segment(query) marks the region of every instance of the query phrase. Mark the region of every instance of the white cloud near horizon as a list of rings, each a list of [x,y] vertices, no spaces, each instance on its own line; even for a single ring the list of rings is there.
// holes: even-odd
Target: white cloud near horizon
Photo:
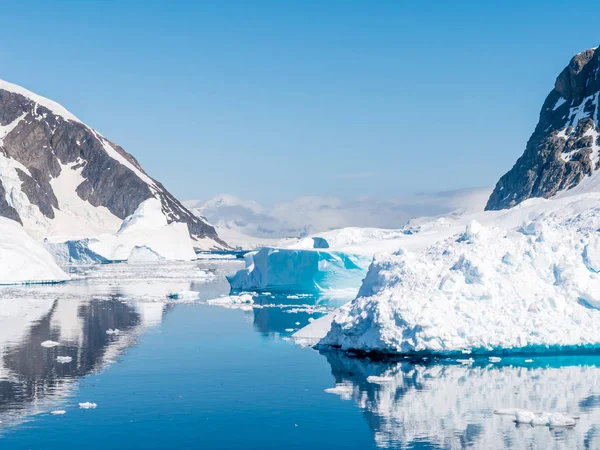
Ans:
[[[353,227],[401,228],[410,220],[418,217],[435,216],[458,210],[482,210],[493,188],[475,188],[431,193],[423,193],[386,200],[376,199],[364,196],[348,201],[343,201],[335,197],[305,196],[267,208],[253,201],[243,200],[228,194],[220,195],[209,201],[188,201],[183,203],[207,219],[212,224],[220,228],[234,229],[250,236],[265,238],[273,238],[296,237],[338,228]]]

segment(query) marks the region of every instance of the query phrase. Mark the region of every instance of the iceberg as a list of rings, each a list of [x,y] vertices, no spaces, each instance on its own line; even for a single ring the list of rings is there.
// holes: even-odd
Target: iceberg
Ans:
[[[153,262],[167,260],[189,261],[196,258],[192,240],[191,240],[187,224],[178,222],[168,223],[167,218],[163,212],[161,202],[154,197],[141,203],[134,213],[125,219],[116,233],[112,234],[105,234],[94,237],[57,243],[46,242],[47,248],[54,254],[57,261],[68,263],[99,263],[115,261],[146,262]]]
[[[23,228],[19,223],[0,216],[0,284],[18,284],[59,282],[71,279],[56,263],[51,255],[42,244],[34,240]]]
[[[391,254],[376,255],[356,298],[332,314],[330,329],[318,344],[349,350],[390,354],[410,354],[429,353],[458,356],[464,352],[500,354],[600,349],[600,293],[600,200],[597,193],[555,200],[532,199],[500,215],[486,212],[478,216],[487,226],[478,221],[471,221],[461,232],[416,251],[401,249]]]
[[[370,258],[360,255],[341,252],[310,249],[276,248],[266,247],[257,251],[248,253],[244,256],[245,262],[245,268],[232,275],[227,277],[233,291],[239,291],[313,293],[319,293],[334,289],[358,288],[367,270]]]

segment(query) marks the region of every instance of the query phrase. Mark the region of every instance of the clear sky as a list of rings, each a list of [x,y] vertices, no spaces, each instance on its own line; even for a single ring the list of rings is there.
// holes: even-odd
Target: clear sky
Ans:
[[[58,101],[74,114],[137,157],[147,171],[181,199],[207,199],[222,191],[268,204],[302,195],[331,195],[346,199],[367,195],[381,198],[419,192],[493,185],[522,152],[535,125],[543,101],[558,74],[576,52],[600,44],[600,35],[594,23],[600,16],[600,1],[460,1],[456,2],[360,1],[161,1],[54,1],[2,2],[1,78]]]

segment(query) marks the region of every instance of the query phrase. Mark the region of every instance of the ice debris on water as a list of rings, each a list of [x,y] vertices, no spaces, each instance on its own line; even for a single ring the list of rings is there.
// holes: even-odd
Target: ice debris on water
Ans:
[[[46,340],[40,344],[42,347],[49,348],[55,347],[61,344],[58,343],[58,342],[50,340]]]
[[[82,402],[84,403],[79,403],[78,405],[80,409],[93,409],[97,408],[97,404],[96,403],[88,402]]]
[[[513,421],[519,424],[526,424],[534,426],[547,426],[552,428],[561,427],[572,427],[576,425],[576,421],[579,417],[556,412],[535,412],[528,410],[516,408],[507,408],[494,410],[494,414],[499,415],[512,416],[514,417]]]
[[[54,410],[53,412],[52,410],[50,414],[55,415],[62,415],[66,414],[66,411],[64,410]]]
[[[177,292],[168,294],[167,298],[171,299],[182,300],[194,300],[199,298],[200,294],[201,293],[194,291],[185,290]]]
[[[107,331],[106,329],[106,334],[111,335],[117,335],[121,333],[122,332],[118,329],[108,329]]]
[[[72,357],[68,356],[58,356],[56,359],[57,362],[63,364],[69,363],[72,361]]]
[[[390,383],[394,381],[394,377],[386,376],[369,376],[366,381],[372,384],[385,384]]]

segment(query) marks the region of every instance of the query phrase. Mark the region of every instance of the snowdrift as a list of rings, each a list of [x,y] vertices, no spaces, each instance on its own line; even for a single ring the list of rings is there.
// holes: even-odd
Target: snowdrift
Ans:
[[[59,243],[47,243],[47,247],[52,251],[58,261],[71,263],[83,263],[132,260],[130,261],[194,260],[196,256],[186,223],[167,223],[167,219],[162,210],[162,206],[159,200],[152,198],[141,203],[134,213],[123,221],[118,231],[114,234],[104,234],[97,237]]]
[[[331,327],[319,344],[345,349],[396,354],[431,353],[452,355],[467,352],[525,352],[575,350],[600,348],[600,256],[600,196],[596,193],[553,200],[533,199],[500,214],[487,212],[471,215],[481,221],[471,221],[462,232],[435,242],[421,249],[399,250],[392,254],[380,254],[375,257],[357,297],[334,314]]]
[[[43,244],[37,242],[15,221],[0,216],[0,284],[45,283],[66,281],[70,278],[63,270],[59,268],[49,252],[44,248]]]
[[[312,250],[301,250],[285,248],[263,248],[258,251],[248,253],[244,256],[246,267],[235,274],[227,277],[233,291],[270,291],[304,293],[318,293],[333,289],[340,289],[357,288],[366,272],[370,259],[360,255],[334,251]]]

